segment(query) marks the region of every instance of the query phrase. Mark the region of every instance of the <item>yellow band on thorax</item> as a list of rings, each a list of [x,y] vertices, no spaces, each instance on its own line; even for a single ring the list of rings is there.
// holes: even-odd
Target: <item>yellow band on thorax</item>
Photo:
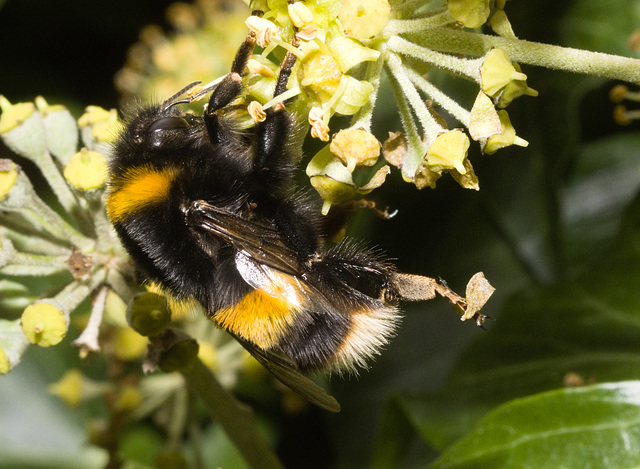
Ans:
[[[107,212],[112,222],[116,223],[121,221],[131,214],[145,207],[161,201],[168,197],[172,183],[178,174],[178,169],[173,167],[157,169],[150,165],[145,165],[132,168],[126,171],[118,180],[114,181],[106,199]]]

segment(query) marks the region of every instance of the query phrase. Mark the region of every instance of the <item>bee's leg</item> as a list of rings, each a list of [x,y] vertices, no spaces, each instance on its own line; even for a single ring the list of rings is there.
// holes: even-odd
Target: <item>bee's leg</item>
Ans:
[[[291,122],[285,109],[286,101],[277,104],[265,111],[267,115],[265,120],[257,125],[256,152],[254,163],[256,169],[259,169],[278,172],[278,168],[281,164],[286,167],[290,162],[280,160],[287,154],[282,149],[289,143]],[[296,56],[288,51],[282,65],[275,88],[274,96],[277,96],[285,92],[292,68],[296,60]]]
[[[255,33],[250,33],[245,39],[237,52],[230,71],[215,89],[210,98],[204,114],[204,119],[211,139],[215,144],[218,137],[219,124],[217,112],[227,105],[241,93],[243,87],[242,80],[243,73],[249,59],[253,51],[256,39]]]
[[[285,108],[286,100],[266,110],[266,119],[256,125],[256,148],[254,158],[255,181],[254,190],[259,188],[272,197],[282,193],[279,189],[284,189],[284,193],[291,193],[292,178],[296,169],[295,160],[298,156],[298,142],[293,141],[299,136],[291,134],[292,123],[290,115]],[[317,251],[319,237],[316,224],[311,221],[316,216],[311,214],[313,203],[305,198],[290,198],[284,199],[278,198],[277,209],[275,216],[275,224],[289,245],[293,246],[303,260]],[[286,91],[287,83],[296,59],[295,55],[287,53],[282,65],[275,88],[274,97]]]

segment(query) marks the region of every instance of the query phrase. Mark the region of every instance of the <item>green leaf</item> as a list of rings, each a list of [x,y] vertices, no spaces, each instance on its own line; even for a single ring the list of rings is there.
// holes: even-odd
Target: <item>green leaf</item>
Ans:
[[[450,447],[440,458],[430,465],[429,469],[452,468],[534,468],[545,467],[580,468],[591,467],[626,468],[640,466],[640,381],[628,381],[554,391],[512,401],[498,408],[485,417],[470,434]]]

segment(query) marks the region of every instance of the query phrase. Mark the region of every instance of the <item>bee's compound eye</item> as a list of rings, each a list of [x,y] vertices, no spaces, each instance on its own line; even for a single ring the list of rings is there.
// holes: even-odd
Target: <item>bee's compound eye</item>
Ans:
[[[159,131],[176,129],[189,127],[189,122],[185,119],[181,117],[172,116],[162,118],[154,122],[149,128],[149,132],[154,132]]]

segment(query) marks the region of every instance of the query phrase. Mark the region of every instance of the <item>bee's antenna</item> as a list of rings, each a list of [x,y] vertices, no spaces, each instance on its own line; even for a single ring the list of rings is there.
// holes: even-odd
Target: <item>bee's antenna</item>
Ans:
[[[165,110],[176,104],[183,102],[185,100],[178,101],[174,101],[178,98],[191,89],[195,86],[201,83],[201,81],[194,81],[180,90],[176,93],[163,101],[160,106]],[[190,102],[188,99],[186,102]]]

